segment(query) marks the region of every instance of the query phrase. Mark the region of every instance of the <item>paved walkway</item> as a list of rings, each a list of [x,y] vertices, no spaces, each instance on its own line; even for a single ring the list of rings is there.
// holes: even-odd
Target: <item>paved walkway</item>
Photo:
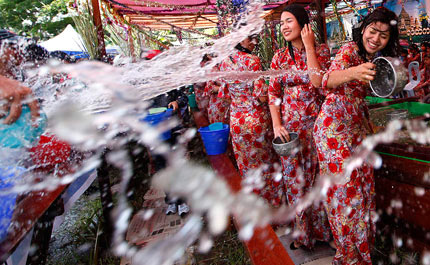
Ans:
[[[283,231],[286,229],[279,228],[276,232],[280,240],[291,258],[296,265],[302,265],[300,264],[311,265],[331,265],[335,252],[328,244],[320,242],[317,243],[313,251],[311,251],[300,248],[296,250],[291,250],[290,246],[293,241],[291,235],[283,235]]]

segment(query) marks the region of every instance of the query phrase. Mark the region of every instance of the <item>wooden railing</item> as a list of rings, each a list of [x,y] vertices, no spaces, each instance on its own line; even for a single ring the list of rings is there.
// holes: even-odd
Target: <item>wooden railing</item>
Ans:
[[[251,260],[254,265],[294,265],[294,264],[280,240],[270,225],[266,225],[268,226],[256,228],[254,231],[253,237],[249,240],[244,242],[244,244]],[[214,171],[225,179],[233,191],[238,192],[241,188],[241,178],[228,155],[226,154],[221,154],[219,155],[208,155],[208,159]],[[194,120],[198,128],[203,127],[208,125],[208,122],[204,115],[200,112],[193,112]],[[238,230],[243,226],[235,219],[233,219],[235,225]]]

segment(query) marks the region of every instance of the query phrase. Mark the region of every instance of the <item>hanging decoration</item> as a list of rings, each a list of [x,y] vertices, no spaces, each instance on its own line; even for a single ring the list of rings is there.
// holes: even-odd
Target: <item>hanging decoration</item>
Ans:
[[[346,38],[346,35],[344,27],[340,16],[338,12],[337,5],[337,1],[335,0],[330,0],[331,3],[333,8],[333,11],[338,21],[340,30],[342,35],[342,40],[343,42]]]
[[[358,11],[355,7],[354,5],[353,7],[354,1],[352,1],[352,4],[349,3],[345,0],[342,1],[345,3],[359,18],[360,16],[360,21],[363,17]]]

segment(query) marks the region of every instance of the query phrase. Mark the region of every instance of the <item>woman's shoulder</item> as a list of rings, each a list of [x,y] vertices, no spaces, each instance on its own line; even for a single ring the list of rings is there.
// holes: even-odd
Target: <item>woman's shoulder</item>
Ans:
[[[346,43],[340,47],[342,48],[339,49],[339,53],[340,51],[349,52],[347,51],[352,52],[358,52],[359,48],[357,44],[355,43],[357,42],[351,41],[347,43]]]

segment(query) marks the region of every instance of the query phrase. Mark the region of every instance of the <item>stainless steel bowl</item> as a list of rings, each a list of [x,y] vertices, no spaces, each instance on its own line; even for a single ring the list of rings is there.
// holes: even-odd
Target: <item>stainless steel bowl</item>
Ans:
[[[376,74],[374,80],[370,81],[370,86],[374,94],[379,97],[385,98],[398,93],[402,91],[408,81],[408,72],[406,68],[400,60],[401,59],[390,57],[378,57],[373,60],[373,62],[376,66],[375,70]]]
[[[284,143],[282,139],[280,137],[276,137],[272,142],[273,147],[276,152],[281,156],[287,156],[289,155],[300,147],[300,143],[299,138],[297,133],[291,132],[290,134],[289,132],[290,141],[286,143]]]

